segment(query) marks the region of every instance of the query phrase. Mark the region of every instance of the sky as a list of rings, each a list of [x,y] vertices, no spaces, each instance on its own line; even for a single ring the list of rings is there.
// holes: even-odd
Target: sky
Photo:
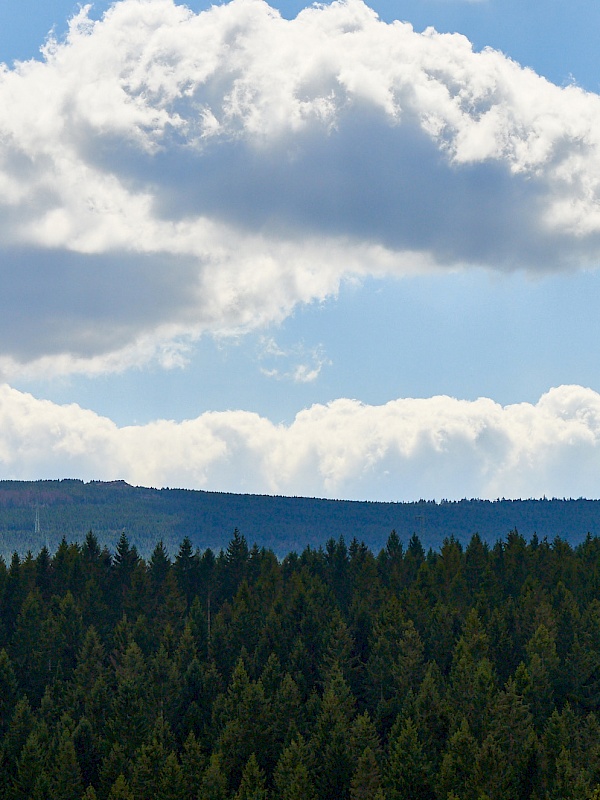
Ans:
[[[600,58],[595,44],[600,8],[596,2],[485,0],[350,0],[312,6],[293,0],[179,4],[169,0],[121,0],[82,6],[66,0],[3,0],[0,17],[0,479],[76,478],[212,490],[392,501],[473,497],[600,497]]]

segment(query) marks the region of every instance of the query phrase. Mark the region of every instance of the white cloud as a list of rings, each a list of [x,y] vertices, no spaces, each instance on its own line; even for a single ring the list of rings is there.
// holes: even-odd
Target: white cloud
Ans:
[[[144,426],[117,427],[114,423],[76,405],[59,406],[5,386],[0,386],[0,463],[4,477],[18,479],[77,477],[85,479],[124,479],[133,484],[211,489],[221,491],[307,495],[356,499],[401,500],[428,498],[563,496],[600,497],[597,478],[600,467],[600,394],[579,386],[564,386],[550,390],[536,403],[501,406],[485,397],[471,403],[443,396],[426,399],[399,399],[380,406],[369,406],[347,398],[302,410],[290,425],[276,425],[254,413],[241,411],[213,412],[179,423],[163,419]]]
[[[317,380],[324,366],[331,366],[331,361],[326,357],[323,346],[320,344],[308,349],[302,341],[287,349],[282,349],[272,336],[262,336],[260,342],[259,361],[264,365],[260,367],[261,373],[268,377],[299,383],[311,383]]]
[[[73,19],[66,41],[47,44],[45,62],[30,61],[0,71],[0,367],[6,377],[19,373],[117,370],[155,358],[165,364],[178,363],[190,341],[204,332],[241,332],[283,319],[296,305],[335,294],[342,280],[351,276],[477,265],[501,270],[523,268],[534,272],[596,266],[600,253],[600,97],[573,86],[559,88],[493,50],[475,53],[463,36],[414,32],[408,23],[384,24],[359,0],[306,9],[294,20],[285,20],[260,0],[238,0],[197,14],[168,0],[120,0],[97,23],[88,19],[85,8]]]

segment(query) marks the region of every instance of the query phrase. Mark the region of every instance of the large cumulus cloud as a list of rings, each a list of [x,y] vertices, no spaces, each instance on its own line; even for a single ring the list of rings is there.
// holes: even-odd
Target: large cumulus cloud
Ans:
[[[242,331],[284,318],[296,304],[334,294],[345,276],[468,266],[539,271],[595,266],[600,252],[600,98],[573,86],[559,88],[493,50],[475,53],[464,36],[416,32],[406,23],[385,24],[360,0],[307,9],[289,22],[260,0],[237,0],[198,14],[169,0],[121,0],[99,21],[90,21],[85,8],[72,22],[65,42],[47,42],[44,60],[21,63],[0,72],[0,365],[6,376],[26,367],[56,371],[118,369],[154,357],[171,364],[188,340],[205,332]]]
[[[600,394],[578,386],[564,386],[550,390],[536,403],[501,406],[489,399],[462,401],[443,396],[426,399],[399,399],[378,407],[343,398],[326,405],[316,405],[299,413],[290,425],[276,425],[254,413],[240,411],[210,412],[180,423],[162,420],[143,426],[117,427],[113,422],[77,405],[59,406],[5,386],[0,386],[0,463],[4,477],[18,479],[77,477],[85,479],[123,479],[139,485],[176,486],[240,492],[288,494],[378,500],[409,500],[421,498],[580,496],[599,498],[597,476],[600,469]]]

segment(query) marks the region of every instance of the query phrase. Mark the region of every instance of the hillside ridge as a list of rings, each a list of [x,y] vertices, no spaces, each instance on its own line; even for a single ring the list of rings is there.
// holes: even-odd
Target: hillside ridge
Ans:
[[[446,538],[453,537],[465,545],[475,532],[491,545],[515,528],[528,540],[533,534],[551,540],[558,536],[573,544],[583,541],[587,534],[600,535],[600,501],[583,499],[495,500],[468,499],[453,501],[384,502],[226,493],[189,489],[137,487],[122,481],[101,482],[64,479],[31,481],[0,480],[0,555],[6,559],[15,551],[21,555],[30,550],[35,554],[45,543],[52,553],[63,537],[70,541],[82,542],[88,530],[93,530],[101,543],[113,550],[123,530],[142,555],[147,555],[159,539],[173,555],[186,535],[200,550],[225,548],[235,528],[239,529],[248,541],[271,549],[280,556],[312,546],[319,547],[331,538],[363,541],[375,552],[383,547],[391,530],[396,530],[402,542],[407,542],[414,532],[419,536],[425,548],[439,549]],[[39,520],[39,533],[36,533],[36,514]]]

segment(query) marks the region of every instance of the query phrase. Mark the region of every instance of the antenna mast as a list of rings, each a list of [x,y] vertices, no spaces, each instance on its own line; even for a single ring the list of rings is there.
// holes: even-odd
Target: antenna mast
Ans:
[[[40,537],[41,535],[40,515],[39,508],[39,502],[40,501],[36,502],[35,515],[35,527],[34,529],[36,537]],[[48,536],[46,532],[45,539],[45,546],[48,551],[49,549],[49,545]]]

